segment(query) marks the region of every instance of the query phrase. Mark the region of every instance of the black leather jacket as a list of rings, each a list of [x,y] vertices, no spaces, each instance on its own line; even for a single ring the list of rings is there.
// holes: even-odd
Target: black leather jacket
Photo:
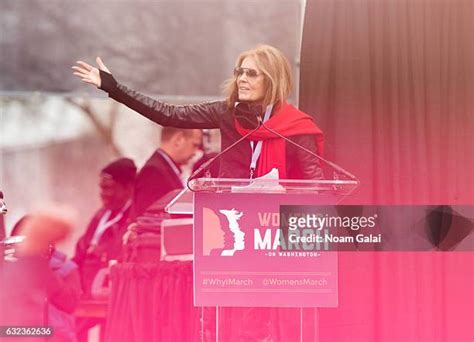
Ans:
[[[101,89],[107,92],[110,97],[125,105],[151,120],[163,126],[170,126],[182,128],[207,129],[214,129],[219,128],[221,132],[221,149],[223,150],[241,138],[234,126],[232,111],[228,109],[225,101],[219,101],[190,105],[173,105],[158,101],[130,89],[116,81],[111,74],[100,71],[101,81]],[[323,179],[323,174],[319,159],[295,145],[287,141],[286,145],[287,171],[288,178],[295,179]],[[251,151],[249,141],[243,140],[234,147],[231,152],[221,155],[219,177],[226,178],[249,178],[250,173]],[[296,135],[288,138],[292,141],[315,153],[317,152],[316,141],[313,135]]]

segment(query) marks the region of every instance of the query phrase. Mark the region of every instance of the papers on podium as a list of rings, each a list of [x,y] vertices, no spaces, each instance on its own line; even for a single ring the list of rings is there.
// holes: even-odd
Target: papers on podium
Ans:
[[[286,189],[279,184],[279,172],[277,168],[273,168],[270,172],[260,177],[253,179],[249,185],[241,186],[231,186],[231,192],[254,192],[277,193],[285,193]]]

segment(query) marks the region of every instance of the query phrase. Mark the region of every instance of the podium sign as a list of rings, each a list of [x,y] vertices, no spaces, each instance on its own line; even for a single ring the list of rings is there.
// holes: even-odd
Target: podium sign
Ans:
[[[280,205],[302,205],[335,204],[331,195],[299,194],[224,193],[196,192],[194,196],[194,297],[196,306],[259,307],[336,307],[338,303],[337,253],[319,249],[307,250],[296,248],[285,242],[285,235],[280,226]]]

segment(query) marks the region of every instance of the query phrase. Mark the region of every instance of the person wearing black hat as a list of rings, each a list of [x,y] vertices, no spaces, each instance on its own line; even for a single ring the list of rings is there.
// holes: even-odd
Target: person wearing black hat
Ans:
[[[110,163],[102,169],[99,178],[100,195],[102,206],[91,219],[84,234],[77,243],[73,260],[78,266],[80,274],[84,299],[92,299],[92,285],[96,276],[101,269],[107,268],[110,260],[116,260],[120,258],[122,246],[122,237],[126,230],[131,207],[133,191],[137,168],[132,160],[127,158],[121,158]],[[98,323],[103,323],[96,319],[80,319],[77,321],[78,341],[87,340],[87,330]]]
[[[84,234],[79,240],[76,245],[76,251],[73,260],[78,265],[81,276],[81,281],[84,293],[87,297],[91,297],[91,289],[92,283],[98,271],[103,267],[107,267],[109,260],[117,259],[120,256],[122,236],[126,230],[126,225],[130,210],[134,184],[137,169],[133,161],[127,158],[121,158],[109,164],[101,170],[99,183],[102,206],[92,218]]]

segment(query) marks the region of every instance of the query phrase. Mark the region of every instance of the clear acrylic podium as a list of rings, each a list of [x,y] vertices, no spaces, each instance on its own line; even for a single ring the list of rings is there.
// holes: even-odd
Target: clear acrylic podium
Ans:
[[[202,213],[197,210],[201,196],[209,202],[228,208],[241,206],[245,208],[245,216],[252,208],[266,210],[270,202],[274,209],[281,205],[336,205],[353,192],[360,183],[356,180],[320,180],[234,179],[200,178],[189,182],[188,186],[166,206],[165,210],[171,214],[194,214],[194,240],[199,235],[196,231],[196,220],[202,220]],[[201,306],[200,329],[200,341],[318,341],[318,306],[301,305],[296,307],[281,303],[281,297],[288,295],[288,288],[285,293],[275,292],[268,306],[264,307],[260,304],[253,307],[245,300],[241,301],[232,301],[232,296],[247,296],[238,290],[225,294],[224,301],[228,299],[232,305],[221,306],[208,304],[213,301],[205,301],[206,305]],[[194,279],[196,280],[196,264],[200,259],[200,246],[195,244],[194,253]],[[256,294],[249,293],[250,303],[253,299]],[[196,305],[196,281],[194,292]],[[248,201],[248,198],[258,199]],[[225,259],[233,261],[238,259]],[[280,262],[275,258],[275,263]]]

